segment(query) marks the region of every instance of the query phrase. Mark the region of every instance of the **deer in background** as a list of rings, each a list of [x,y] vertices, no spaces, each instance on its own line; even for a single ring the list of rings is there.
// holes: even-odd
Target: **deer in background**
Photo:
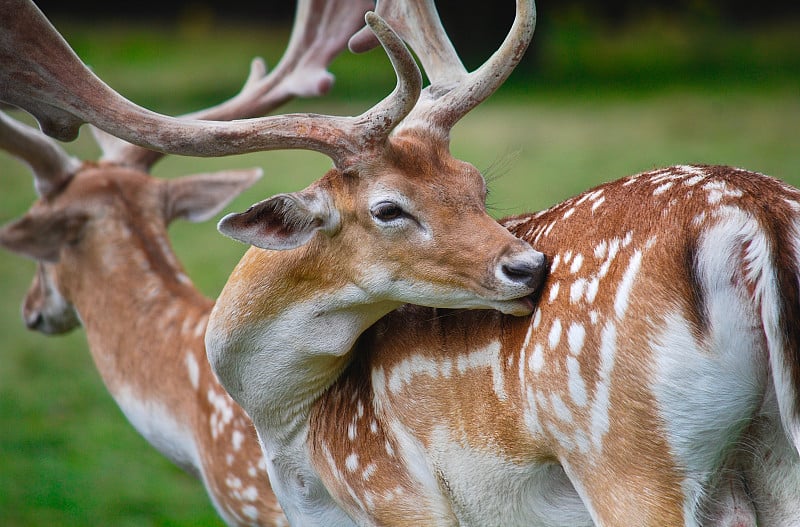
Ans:
[[[208,365],[203,340],[206,324],[213,302],[195,289],[168,242],[167,225],[177,217],[199,222],[210,218],[260,177],[260,170],[239,170],[160,181],[147,174],[163,154],[133,145],[93,129],[104,154],[99,162],[75,160],[48,136],[0,113],[0,148],[29,164],[40,200],[18,221],[0,229],[0,245],[39,261],[36,274],[23,304],[23,319],[29,328],[47,334],[63,334],[83,323],[95,364],[107,388],[131,424],[163,455],[202,481],[219,515],[230,525],[286,526],[286,519],[269,484],[258,439],[249,417],[227,394]],[[361,23],[371,2],[300,0],[293,32],[284,56],[268,76],[262,59],[252,61],[250,74],[241,92],[221,105],[192,114],[196,118],[227,120],[265,114],[296,96],[312,96],[326,93],[333,79],[326,69]]]
[[[306,525],[382,524],[687,525],[787,524],[797,517],[796,383],[797,237],[798,192],[768,177],[725,167],[676,166],[606,184],[541,213],[508,219],[508,229],[554,256],[540,294],[541,262],[530,252],[524,259],[497,251],[498,231],[481,220],[483,183],[474,169],[448,156],[449,128],[503,82],[525,49],[533,28],[533,3],[520,1],[510,35],[485,65],[467,74],[449,43],[430,1],[407,6],[382,2],[377,8],[418,55],[432,84],[421,92],[409,58],[374,14],[367,19],[399,71],[396,93],[371,111],[352,119],[299,115],[234,123],[181,122],[138,108],[83,72],[91,89],[71,89],[69,72],[54,68],[29,85],[26,107],[53,133],[70,134],[85,120],[156,149],[196,155],[221,155],[275,148],[309,148],[331,155],[336,167],[306,191],[274,197],[220,222],[222,232],[254,245],[236,268],[213,310],[206,337],[209,357],[225,388],[247,409],[259,431],[272,484],[290,520]],[[105,105],[126,118],[119,122],[94,110]],[[350,45],[359,49],[375,43],[362,33]]]

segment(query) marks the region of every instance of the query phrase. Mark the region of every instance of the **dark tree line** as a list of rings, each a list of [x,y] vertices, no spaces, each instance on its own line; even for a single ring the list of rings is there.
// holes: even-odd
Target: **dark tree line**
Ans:
[[[662,11],[667,13],[686,12],[720,17],[725,20],[744,24],[778,18],[800,15],[800,2],[783,0],[767,2],[757,2],[741,0],[583,0],[537,0],[537,7],[541,13],[556,13],[578,9],[607,22],[624,22],[643,12]],[[167,18],[178,16],[192,8],[210,9],[220,17],[249,18],[256,16],[279,20],[290,20],[295,2],[284,0],[264,0],[257,2],[238,0],[176,0],[172,1],[154,0],[139,0],[135,2],[101,2],[97,0],[34,0],[46,12],[62,15],[82,13],[93,13],[142,17]],[[455,24],[476,16],[491,23],[497,12],[502,13],[513,5],[513,1],[459,0],[437,0],[440,11],[448,13],[448,17]]]
[[[606,25],[633,23],[641,17],[661,13],[668,15],[701,18],[704,22],[744,26],[791,18],[800,19],[800,2],[783,0],[764,2],[736,0],[537,0],[538,32],[544,31],[552,21],[569,14],[580,13],[584,18]],[[259,19],[289,23],[293,15],[295,2],[290,0],[262,0],[256,3],[239,0],[138,0],[134,2],[113,2],[93,0],[34,0],[47,15],[83,18],[124,17],[128,19],[171,21],[198,9],[220,20],[248,20]],[[442,17],[454,44],[464,56],[479,54],[500,42],[505,34],[513,16],[513,0],[436,0]]]

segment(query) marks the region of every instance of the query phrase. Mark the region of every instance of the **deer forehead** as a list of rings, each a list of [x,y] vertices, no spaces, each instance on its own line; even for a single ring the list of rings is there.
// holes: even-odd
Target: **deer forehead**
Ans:
[[[110,164],[84,163],[83,167],[58,194],[45,201],[46,204],[53,206],[88,207],[99,204],[113,204],[116,208],[125,204],[137,204],[158,203],[160,183],[145,173]]]
[[[457,197],[461,201],[477,200],[482,202],[485,196],[485,180],[479,171],[470,163],[454,158],[441,140],[421,134],[404,133],[399,137],[393,137],[382,156],[374,160],[361,171],[367,179],[404,189],[411,194],[420,197],[429,196],[433,198],[451,200]]]

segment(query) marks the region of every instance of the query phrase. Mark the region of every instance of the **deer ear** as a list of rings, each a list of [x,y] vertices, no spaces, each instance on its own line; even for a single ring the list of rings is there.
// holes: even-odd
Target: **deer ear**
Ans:
[[[28,214],[0,229],[0,246],[11,251],[38,261],[51,262],[57,262],[63,246],[78,240],[89,217],[85,214],[77,214],[61,213],[63,214],[39,216]]]
[[[317,231],[332,233],[339,227],[339,215],[332,205],[330,197],[326,191],[318,187],[297,193],[281,194],[255,204],[243,213],[225,215],[218,225],[219,232],[236,240],[261,248],[280,250],[292,249],[307,243]]]
[[[248,170],[231,170],[214,173],[193,175],[165,181],[167,198],[167,209],[166,218],[168,222],[180,217],[192,222],[198,222],[210,219],[242,192],[254,184],[262,175],[261,169],[250,169]]]

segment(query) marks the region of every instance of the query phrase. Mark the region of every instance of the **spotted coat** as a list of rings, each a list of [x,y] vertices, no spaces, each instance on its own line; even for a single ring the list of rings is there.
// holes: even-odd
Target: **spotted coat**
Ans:
[[[644,173],[597,187],[543,212],[504,219],[504,225],[550,257],[550,272],[531,316],[516,318],[489,311],[456,311],[406,306],[386,316],[360,338],[349,367],[315,403],[310,413],[307,446],[314,468],[337,503],[361,524],[375,525],[592,525],[751,525],[792,525],[800,512],[797,387],[800,376],[800,305],[798,291],[800,192],[764,175],[726,167],[678,166]]]

